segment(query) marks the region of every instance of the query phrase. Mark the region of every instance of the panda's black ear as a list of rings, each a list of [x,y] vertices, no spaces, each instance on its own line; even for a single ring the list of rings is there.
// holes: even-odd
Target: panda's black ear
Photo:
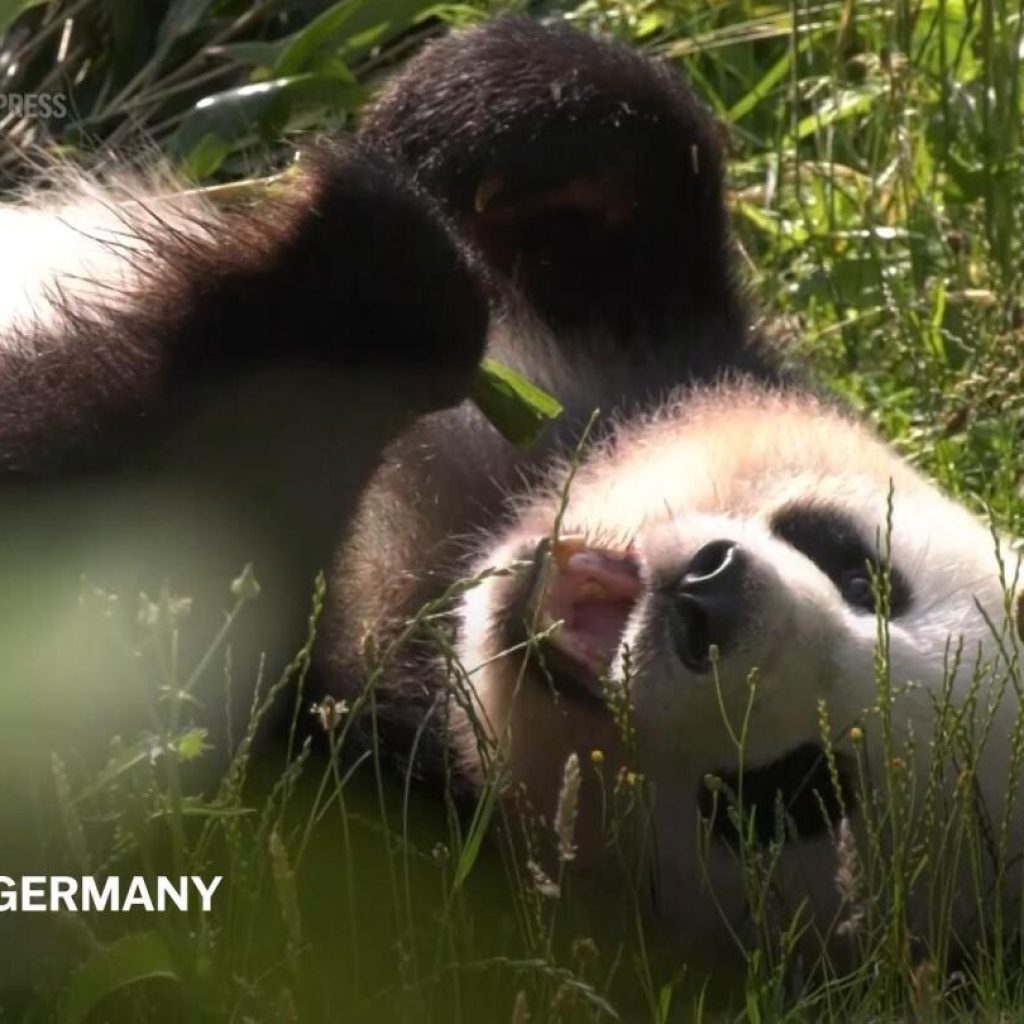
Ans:
[[[566,27],[546,27],[518,17],[501,17],[483,26],[453,34],[425,48],[384,91],[365,116],[362,135],[398,158],[440,201],[503,281],[557,327],[597,324],[614,329],[657,328],[662,321],[691,324],[705,314],[717,316],[736,307],[730,275],[723,194],[722,128],[682,82],[676,72],[620,45],[598,40]]]

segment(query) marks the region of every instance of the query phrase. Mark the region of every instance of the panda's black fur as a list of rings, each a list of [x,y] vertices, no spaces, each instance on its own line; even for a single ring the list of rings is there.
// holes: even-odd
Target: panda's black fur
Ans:
[[[456,224],[482,250],[490,267],[513,280],[518,294],[569,344],[583,344],[582,331],[595,329],[648,353],[684,327],[692,337],[711,325],[706,350],[686,344],[688,365],[703,370],[750,358],[741,352],[746,325],[731,277],[722,183],[722,133],[716,122],[669,68],[655,65],[633,51],[566,29],[546,29],[528,21],[506,18],[477,31],[452,35],[425,50],[384,92],[365,118],[362,135],[411,169],[418,183],[439,199]],[[500,190],[482,211],[481,185]]]

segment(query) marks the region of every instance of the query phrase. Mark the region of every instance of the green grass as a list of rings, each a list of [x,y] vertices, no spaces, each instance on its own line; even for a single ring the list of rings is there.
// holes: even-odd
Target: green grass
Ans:
[[[3,1020],[508,1021],[540,1021],[1011,1020],[1024,1014],[1019,948],[995,941],[957,975],[915,949],[898,915],[877,910],[900,903],[924,849],[939,857],[984,857],[985,838],[966,785],[951,794],[933,786],[923,808],[912,802],[910,780],[892,767],[857,864],[858,967],[850,976],[815,970],[787,945],[801,925],[767,927],[748,950],[744,969],[707,981],[698,966],[680,967],[642,918],[626,872],[622,902],[608,908],[606,879],[588,879],[567,863],[559,880],[522,877],[484,831],[501,809],[491,800],[468,826],[446,799],[425,797],[370,757],[351,771],[297,748],[286,765],[247,764],[244,737],[232,737],[241,752],[212,797],[190,796],[188,774],[210,762],[189,693],[195,666],[176,663],[177,635],[194,627],[159,601],[127,635],[99,597],[81,612],[98,617],[116,649],[138,651],[126,684],[152,696],[152,725],[114,742],[106,768],[57,758],[37,800],[47,863],[67,872],[224,873],[225,887],[211,916],[79,917],[51,922],[37,947],[29,927],[18,942],[38,950],[19,990],[1,1000]],[[1022,15],[1008,0],[732,2],[594,0],[580,6],[537,4],[532,10],[610,32],[674,61],[731,127],[730,183],[740,261],[767,328],[812,364],[820,381],[862,410],[905,455],[1005,532],[1024,534],[1022,259]],[[5,90],[72,92],[76,118],[51,124],[0,114],[0,183],[24,178],[45,126],[67,152],[94,153],[147,141],[204,184],[224,182],[271,171],[288,154],[280,135],[304,128],[347,129],[380,78],[444,21],[463,23],[483,15],[485,4],[434,6],[411,0],[316,5],[317,20],[277,2],[89,0],[37,5],[0,0],[0,28],[19,12],[0,51]],[[644,810],[644,781],[622,776],[608,795],[610,831]],[[971,763],[955,707],[940,699],[936,714],[947,726],[934,763]],[[747,849],[753,895],[770,893],[771,853]],[[233,90],[248,81],[278,82],[258,104]],[[307,664],[301,651],[279,685],[296,686]],[[367,649],[370,684],[391,654]],[[225,645],[213,649],[206,676],[222,676]],[[879,717],[885,719],[886,667],[881,637]],[[904,749],[883,750],[890,766],[913,761]],[[344,715],[328,741],[338,744],[353,716]],[[74,18],[61,63],[56,62],[68,16]],[[948,896],[937,883],[933,908],[939,917]],[[221,98],[197,114],[194,102],[215,93]],[[240,584],[238,615],[252,597]],[[1012,655],[1005,673],[1020,682]]]

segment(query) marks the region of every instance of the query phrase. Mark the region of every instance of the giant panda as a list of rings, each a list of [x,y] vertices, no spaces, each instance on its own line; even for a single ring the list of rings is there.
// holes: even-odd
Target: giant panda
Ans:
[[[891,720],[898,739],[914,735],[924,774],[933,710],[958,642],[967,653],[952,682],[964,694],[975,658],[995,664],[1016,641],[994,548],[1013,566],[1010,544],[941,493],[839,404],[816,394],[756,330],[735,276],[723,192],[724,138],[713,117],[671,71],[616,43],[508,15],[430,43],[379,93],[354,140],[311,143],[281,193],[226,209],[159,179],[59,184],[0,210],[0,507],[8,564],[46,549],[51,529],[82,540],[60,572],[115,582],[166,579],[215,619],[222,599],[210,584],[252,556],[274,601],[253,630],[264,647],[281,651],[302,638],[309,584],[318,567],[331,570],[314,656],[315,695],[358,706],[368,674],[374,677],[372,740],[426,783],[452,777],[468,803],[498,784],[511,821],[554,820],[574,756],[583,767],[572,853],[580,866],[602,860],[601,793],[626,769],[649,785],[650,812],[635,834],[653,913],[680,942],[726,949],[750,916],[736,852],[744,837],[767,848],[784,832],[779,878],[807,903],[824,933],[837,915],[837,835],[859,823],[855,728],[864,744],[877,740],[876,650],[883,621],[892,679],[903,685]],[[485,353],[557,396],[565,411],[526,452],[508,443],[469,400]],[[5,723],[33,749],[78,730],[95,693],[52,689],[36,676],[40,701]],[[977,781],[982,800],[1001,808],[1018,699],[1005,690]],[[738,825],[714,793],[744,791],[753,816]],[[433,601],[442,623],[430,636],[408,626]],[[822,737],[823,706],[836,743],[830,752]],[[138,535],[159,537],[139,555]]]

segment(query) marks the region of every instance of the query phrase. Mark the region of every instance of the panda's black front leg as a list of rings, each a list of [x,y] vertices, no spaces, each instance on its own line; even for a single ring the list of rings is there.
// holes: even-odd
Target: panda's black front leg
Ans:
[[[190,632],[201,649],[231,600],[227,584],[250,561],[264,590],[234,636],[237,688],[245,704],[259,654],[266,651],[272,672],[302,643],[315,574],[326,570],[387,444],[418,416],[460,402],[472,385],[485,343],[488,313],[477,279],[438,211],[395,165],[366,147],[312,146],[276,196],[227,212],[204,205],[175,206],[156,195],[117,209],[113,227],[66,236],[85,249],[81,270],[104,276],[85,282],[67,276],[37,290],[37,314],[27,319],[0,305],[0,563],[0,598],[14,562],[35,550],[42,563],[26,615],[48,630],[73,603],[81,577],[130,601],[141,591],[154,595],[164,586],[193,600]],[[61,222],[81,222],[80,208],[70,209]],[[36,210],[24,222],[39,230]]]
[[[307,152],[300,174],[259,204],[224,212],[200,202],[153,196],[69,197],[62,208],[26,207],[0,219],[13,228],[0,242],[49,259],[17,290],[0,286],[0,775],[0,822],[5,870],[14,876],[46,872],[35,822],[49,821],[50,751],[75,751],[74,765],[102,766],[112,737],[152,728],[152,712],[173,721],[162,696],[179,690],[199,664],[208,666],[182,705],[183,714],[208,730],[213,748],[193,767],[210,786],[230,752],[226,738],[244,736],[257,680],[264,679],[260,700],[305,639],[314,575],[330,567],[336,542],[389,440],[420,414],[459,402],[471,385],[484,347],[488,312],[473,273],[435,208],[393,164],[365,149],[322,145]],[[192,610],[168,658],[163,631],[124,646],[120,632],[79,606],[83,578],[133,609],[140,590],[154,598],[164,586]],[[230,580],[250,561],[263,590],[232,626],[230,670],[212,642],[231,603]],[[0,990],[6,991],[25,960],[9,956],[0,968]],[[17,950],[24,939],[20,922],[0,932],[0,948]],[[223,723],[226,675],[233,728]],[[45,253],[40,241],[55,237],[65,244]],[[131,615],[115,620],[133,632]],[[270,727],[291,707],[264,720]]]
[[[320,144],[307,149],[300,173],[280,186],[281,195],[226,212],[205,204],[167,210],[156,197],[118,207],[115,229],[91,233],[88,223],[72,237],[84,250],[75,279],[61,277],[64,268],[56,257],[51,279],[37,282],[40,309],[29,318],[4,308],[0,294],[0,472],[19,476],[58,475],[86,468],[112,468],[166,445],[198,415],[222,405],[231,408],[254,380],[263,382],[252,394],[273,395],[275,378],[316,383],[307,400],[295,395],[297,410],[315,401],[325,384],[336,393],[335,409],[351,422],[350,447],[377,451],[415,415],[457,403],[467,393],[483,350],[488,314],[475,275],[432,201],[394,163],[365,147]],[[205,438],[206,447],[259,444],[262,437],[244,434],[255,420]],[[41,213],[25,220],[25,232],[40,232]],[[281,416],[285,410],[271,402],[268,413]],[[290,424],[278,421],[272,434],[288,430]],[[367,413],[360,430],[357,408]],[[97,275],[82,286],[80,275]]]
[[[477,277],[449,231],[434,200],[416,186],[398,165],[368,148],[342,147],[323,141],[305,151],[306,170],[288,197],[237,221],[238,235],[217,245],[205,256],[206,268],[191,265],[193,253],[182,252],[184,305],[192,315],[181,325],[168,362],[169,381],[187,390],[193,382],[207,388],[238,373],[240,366],[262,371],[296,367],[335,373],[379,374],[403,419],[458,403],[468,392],[484,348],[488,314]]]

